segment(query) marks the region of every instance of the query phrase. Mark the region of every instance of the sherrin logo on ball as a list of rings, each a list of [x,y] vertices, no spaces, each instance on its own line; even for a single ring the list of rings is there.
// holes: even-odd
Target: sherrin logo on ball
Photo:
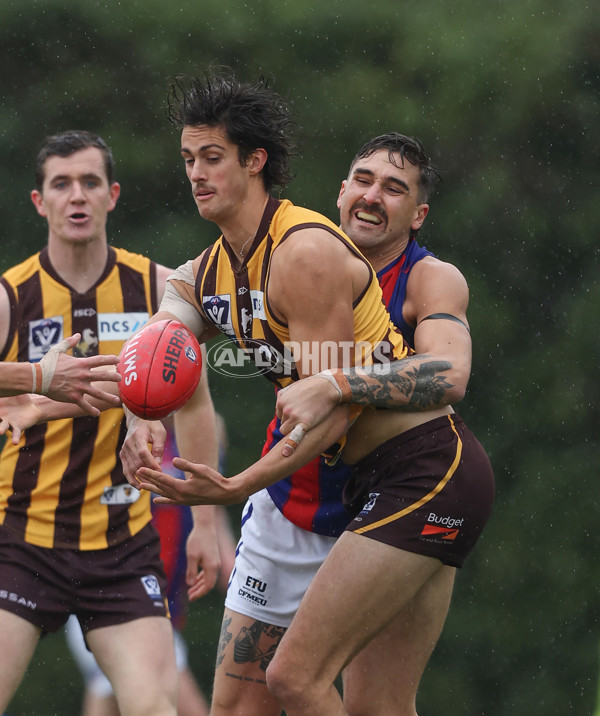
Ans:
[[[117,368],[122,378],[118,385],[122,402],[135,415],[147,419],[161,419],[176,411],[189,399],[194,392],[200,379],[202,368],[202,360],[200,347],[194,335],[179,321],[166,319],[147,325],[127,341],[124,345]]]

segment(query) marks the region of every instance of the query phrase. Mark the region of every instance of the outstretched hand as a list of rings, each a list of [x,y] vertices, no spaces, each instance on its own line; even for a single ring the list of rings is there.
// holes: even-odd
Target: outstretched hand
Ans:
[[[15,446],[19,443],[23,431],[28,428],[33,426],[41,419],[42,413],[40,409],[28,394],[0,398],[0,435],[4,435],[7,431],[11,431],[12,435],[12,442]]]
[[[138,487],[152,492],[156,494],[155,502],[167,504],[198,505],[234,504],[247,497],[235,489],[235,484],[210,467],[201,464],[193,463],[177,456],[172,462],[173,466],[187,473],[184,480],[172,476],[155,469],[141,467],[137,472]]]
[[[92,397],[115,406],[121,402],[115,388],[115,393],[108,392],[94,383],[109,381],[117,384],[121,377],[112,366],[118,364],[118,357],[113,355],[99,355],[86,358],[76,358],[65,353],[77,345],[80,339],[80,334],[74,334],[52,347],[39,363],[41,369],[42,379],[35,392],[39,392],[54,400],[61,402],[75,403],[86,413],[93,416],[99,416],[100,410],[90,403],[88,397]]]

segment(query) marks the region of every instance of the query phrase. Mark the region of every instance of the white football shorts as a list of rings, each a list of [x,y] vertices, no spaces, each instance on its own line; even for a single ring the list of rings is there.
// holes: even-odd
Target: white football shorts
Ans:
[[[225,602],[225,608],[275,626],[288,627],[310,582],[333,546],[336,538],[313,533],[298,527],[284,517],[272,501],[267,490],[262,490],[250,497],[245,505],[242,516],[241,536],[236,551],[235,565],[231,575]]]

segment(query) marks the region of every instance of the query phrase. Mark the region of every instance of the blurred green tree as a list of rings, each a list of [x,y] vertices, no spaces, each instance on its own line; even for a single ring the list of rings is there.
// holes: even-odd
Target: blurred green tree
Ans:
[[[456,263],[470,281],[474,366],[468,397],[458,408],[488,449],[496,470],[498,494],[492,522],[459,578],[447,626],[427,672],[420,699],[421,714],[507,716],[518,712],[553,716],[590,713],[595,699],[598,667],[597,528],[597,427],[599,338],[593,322],[600,311],[596,201],[600,145],[600,21],[591,3],[497,0],[482,4],[425,0],[417,5],[391,0],[368,4],[352,1],[269,0],[189,3],[182,7],[157,0],[4,0],[0,5],[0,39],[3,52],[0,116],[0,222],[3,238],[0,271],[44,245],[45,228],[28,201],[35,150],[46,134],[76,126],[105,135],[114,151],[124,194],[108,225],[113,241],[172,266],[197,253],[215,238],[214,228],[198,221],[178,158],[178,138],[163,116],[169,76],[199,72],[210,63],[229,66],[247,80],[273,74],[275,87],[293,103],[301,129],[296,179],[285,195],[336,218],[335,197],[354,152],[370,136],[393,129],[420,137],[443,171],[445,182],[435,198],[422,239],[439,257]],[[263,380],[231,381],[211,373],[216,404],[227,420],[230,436],[229,471],[234,472],[257,457],[273,403],[272,390]],[[52,636],[39,648],[44,662],[34,664],[10,711],[14,714],[76,713],[72,667]],[[189,628],[192,662],[204,685],[209,686],[221,604],[218,598],[192,606]]]

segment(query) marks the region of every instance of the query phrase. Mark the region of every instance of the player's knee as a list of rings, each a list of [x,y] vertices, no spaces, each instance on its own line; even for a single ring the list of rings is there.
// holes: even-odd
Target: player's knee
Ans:
[[[156,677],[145,682],[145,687],[140,689],[138,680],[124,683],[118,681],[114,684],[120,713],[136,716],[176,716],[177,712],[177,675],[173,678],[170,674],[170,670],[166,668],[164,678]]]
[[[282,705],[287,710],[305,708],[309,705],[320,702],[323,690],[326,685],[319,677],[318,672],[312,671],[307,665],[295,660],[280,648],[268,668],[266,674],[269,691]]]
[[[268,667],[266,672],[267,686],[272,695],[283,705],[289,706],[297,701],[302,695],[302,684],[293,668],[284,655],[281,658],[278,651]]]

